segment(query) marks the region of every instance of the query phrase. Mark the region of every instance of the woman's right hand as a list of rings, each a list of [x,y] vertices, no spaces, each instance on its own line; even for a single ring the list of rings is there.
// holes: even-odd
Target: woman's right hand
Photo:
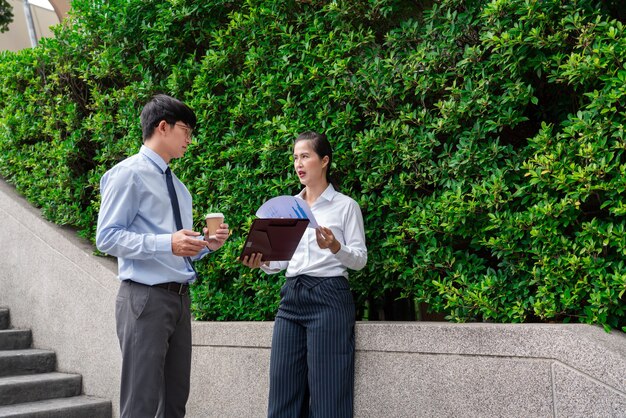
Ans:
[[[246,266],[253,269],[256,268],[260,268],[260,266],[264,264],[266,265],[268,264],[261,261],[262,257],[262,253],[253,253],[249,256],[244,256],[241,262]]]

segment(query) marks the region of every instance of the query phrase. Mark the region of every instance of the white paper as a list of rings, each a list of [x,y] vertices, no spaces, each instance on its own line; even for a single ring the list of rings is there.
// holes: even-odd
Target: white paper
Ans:
[[[308,227],[313,228],[317,228],[318,225],[313,214],[308,205],[304,200],[298,197],[285,195],[272,198],[264,203],[256,212],[256,216],[260,218],[288,218],[309,219]]]

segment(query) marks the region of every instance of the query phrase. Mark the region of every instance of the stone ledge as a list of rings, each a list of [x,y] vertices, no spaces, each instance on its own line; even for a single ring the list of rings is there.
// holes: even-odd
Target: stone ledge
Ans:
[[[407,352],[462,355],[554,359],[605,383],[626,394],[626,335],[617,330],[609,334],[599,327],[582,324],[493,324],[481,323],[467,324],[427,323],[361,323],[357,325],[357,348],[361,350]]]
[[[433,322],[358,322],[356,328],[356,351],[364,351],[498,357],[549,359],[556,360],[625,394],[626,390],[626,336],[617,330],[610,334],[598,327],[581,324],[494,324],[488,323],[456,324]],[[193,322],[194,342],[195,346],[270,348],[273,322]]]

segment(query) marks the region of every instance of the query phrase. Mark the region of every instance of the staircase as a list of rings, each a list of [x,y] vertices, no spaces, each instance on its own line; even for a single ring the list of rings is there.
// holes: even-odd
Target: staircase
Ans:
[[[31,348],[32,340],[31,331],[11,329],[9,310],[0,307],[0,417],[23,418],[112,418],[112,406],[110,401],[82,395],[82,379],[80,375],[55,372],[56,364],[55,352]]]

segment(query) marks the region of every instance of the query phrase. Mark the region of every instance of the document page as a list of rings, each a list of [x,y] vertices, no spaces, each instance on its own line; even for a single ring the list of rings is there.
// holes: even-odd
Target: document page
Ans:
[[[318,225],[313,214],[308,205],[304,200],[298,197],[285,195],[272,198],[264,203],[256,212],[256,216],[260,218],[280,218],[303,219],[308,219],[309,221],[308,227],[317,228]]]

